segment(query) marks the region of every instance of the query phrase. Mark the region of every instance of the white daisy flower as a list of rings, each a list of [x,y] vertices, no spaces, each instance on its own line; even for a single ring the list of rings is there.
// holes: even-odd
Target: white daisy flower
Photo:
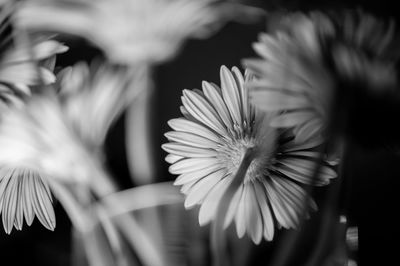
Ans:
[[[25,215],[28,225],[32,222],[32,209],[46,228],[54,229],[55,223],[54,213],[51,207],[51,197],[47,186],[48,178],[64,183],[78,183],[92,185],[99,189],[108,190],[107,186],[103,186],[102,180],[98,180],[101,171],[99,153],[109,127],[123,110],[141,90],[145,71],[141,69],[130,69],[114,67],[102,64],[95,65],[90,69],[85,63],[79,63],[73,67],[64,69],[58,76],[59,94],[57,98],[46,95],[29,97],[22,105],[10,106],[3,112],[0,127],[0,144],[2,148],[0,154],[0,207],[2,207],[3,222],[6,232],[10,232],[14,223],[17,229],[21,229],[22,225],[21,215]]]
[[[45,38],[34,38],[31,45],[23,41],[17,33],[11,39],[10,28],[10,17],[14,7],[10,2],[0,15],[0,33],[2,37],[0,45],[1,50],[0,67],[0,107],[1,111],[0,124],[1,126],[11,108],[23,108],[25,98],[31,96],[31,86],[45,85],[56,81],[53,73],[56,54],[65,52],[68,48],[56,41]],[[26,164],[0,162],[0,213],[2,217],[3,226],[6,233],[10,234],[14,225],[17,230],[22,230],[24,217],[28,225],[32,225],[35,215],[48,230],[54,230],[56,225],[51,193],[44,174]]]
[[[239,12],[243,15],[245,9],[229,3],[220,4],[215,0],[99,0],[95,1],[73,0],[56,1],[52,0],[36,0],[26,2],[17,14],[17,22],[20,26],[35,30],[47,30],[76,35],[86,38],[102,49],[111,61],[125,64],[135,62],[158,62],[166,60],[172,57],[180,47],[186,38],[204,38],[208,36],[225,22]],[[255,15],[258,10],[252,9],[250,15]]]
[[[276,31],[270,34],[264,33],[260,34],[259,42],[254,44],[255,50],[262,59],[248,59],[243,63],[259,78],[249,83],[251,100],[255,105],[264,110],[280,111],[280,115],[271,121],[271,125],[275,127],[295,127],[296,138],[301,142],[319,135],[325,131],[329,114],[335,106],[336,100],[340,101],[344,97],[351,98],[361,92],[354,92],[355,84],[374,90],[383,87],[392,87],[396,82],[395,70],[393,60],[387,60],[387,51],[393,35],[393,30],[391,26],[385,31],[383,24],[370,16],[360,13],[356,16],[350,12],[343,15],[331,18],[321,13],[315,12],[308,15],[297,13],[286,16],[278,22]]]
[[[46,159],[43,153],[50,156],[57,156],[49,153],[49,148],[44,143],[57,141],[57,131],[50,131],[51,134],[42,134],[42,130],[44,120],[52,124],[45,126],[53,126],[59,123],[53,123],[48,118],[50,110],[46,112],[37,112],[35,107],[27,106],[24,104],[17,106],[9,106],[3,111],[0,126],[0,142],[3,148],[0,154],[0,212],[2,216],[3,225],[6,233],[10,233],[14,224],[16,229],[22,230],[23,220],[24,216],[27,224],[31,225],[36,214],[41,223],[49,230],[54,230],[55,226],[55,216],[52,204],[52,198],[48,183],[47,175],[54,174],[54,167],[59,167],[48,162],[49,158]],[[45,164],[53,168],[53,172],[45,169]],[[60,156],[64,156],[64,152],[68,152],[68,150],[59,150]],[[64,128],[55,128],[62,131],[65,136]],[[64,143],[64,139],[61,136],[60,143]],[[59,145],[54,143],[55,149]],[[45,106],[37,108],[42,110]],[[39,165],[36,161],[40,161]]]
[[[268,124],[274,115],[256,111],[249,102],[247,89],[243,83],[250,78],[247,74],[245,78],[235,66],[230,72],[224,65],[220,70],[221,88],[212,83],[203,82],[202,86],[203,90],[183,90],[181,111],[185,117],[170,120],[169,125],[175,130],[165,134],[171,142],[161,147],[169,153],[165,160],[172,164],[169,169],[170,173],[179,175],[174,184],[182,186],[181,190],[186,196],[185,207],[189,208],[200,204],[199,219],[200,225],[204,225],[215,219],[218,206],[244,160],[250,160],[245,175],[230,201],[224,221],[225,228],[234,220],[238,236],[242,237],[246,232],[256,244],[263,238],[273,240],[275,227],[296,228],[304,214],[302,206],[307,195],[302,185],[326,185],[337,174],[324,163],[315,182],[311,181],[319,153],[314,149],[320,140],[311,139],[303,143],[294,142],[291,131],[275,129]],[[314,211],[317,207],[311,198],[306,206]],[[250,157],[246,156],[250,150]]]
[[[0,214],[2,214],[2,220],[4,229],[6,233],[10,234],[14,225],[17,230],[22,230],[24,217],[27,224],[30,226],[36,216],[46,229],[54,230],[56,223],[55,215],[52,204],[52,196],[48,185],[46,179],[39,175],[37,171],[34,171],[29,168],[19,167],[8,167],[0,166]]]

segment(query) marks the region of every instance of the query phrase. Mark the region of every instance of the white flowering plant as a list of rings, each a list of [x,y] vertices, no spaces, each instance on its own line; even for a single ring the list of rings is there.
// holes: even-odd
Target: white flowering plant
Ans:
[[[173,241],[184,243],[186,236],[179,224],[197,231],[196,239],[205,239],[210,246],[212,265],[247,265],[233,259],[236,251],[246,247],[271,245],[278,240],[281,244],[268,260],[273,265],[286,265],[304,227],[312,223],[317,213],[321,212],[320,229],[316,237],[321,247],[311,251],[309,265],[349,265],[357,261],[345,247],[347,221],[344,213],[336,213],[340,192],[346,183],[342,181],[341,163],[348,143],[354,140],[365,125],[361,123],[354,125],[359,98],[382,103],[398,104],[396,56],[392,56],[395,24],[383,22],[361,11],[293,13],[283,15],[268,21],[269,30],[259,34],[259,40],[252,44],[255,56],[243,58],[241,65],[216,69],[220,81],[202,81],[201,89],[182,89],[180,117],[170,119],[167,124],[172,130],[165,133],[166,141],[158,151],[165,151],[170,177],[159,183],[154,175],[158,162],[154,161],[147,112],[154,96],[154,69],[175,59],[188,39],[207,39],[230,22],[252,23],[269,16],[261,8],[227,0],[32,0],[18,1],[0,1],[0,214],[5,233],[14,234],[13,230],[28,230],[35,218],[48,230],[57,230],[55,206],[61,205],[72,224],[71,233],[74,245],[83,247],[83,258],[74,260],[77,265],[105,266],[143,265],[147,266],[188,265],[195,259],[207,261],[204,254],[173,246]],[[121,117],[125,117],[125,150],[134,187],[122,188],[107,163],[107,137]],[[78,60],[69,66],[59,65],[57,59],[69,57],[69,42],[77,39],[82,40],[102,55],[94,60]],[[358,245],[358,230],[352,226],[351,242],[352,252]],[[314,196],[322,191],[328,194],[326,202],[320,203]],[[178,259],[178,252],[186,252],[187,261]],[[336,236],[331,239],[326,238],[325,230]],[[399,143],[394,137],[387,140]]]

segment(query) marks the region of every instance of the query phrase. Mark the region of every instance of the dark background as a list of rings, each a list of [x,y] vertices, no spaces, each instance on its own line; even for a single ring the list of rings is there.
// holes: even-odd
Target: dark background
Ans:
[[[344,178],[351,180],[347,185],[346,210],[350,223],[359,227],[360,238],[359,265],[397,265],[397,253],[400,234],[398,212],[399,194],[400,156],[387,150],[369,150],[353,144],[349,148],[345,163]],[[183,88],[200,88],[202,79],[219,83],[219,69],[221,65],[232,66],[239,66],[242,58],[255,55],[250,46],[257,38],[257,34],[265,29],[265,22],[261,20],[258,24],[244,25],[230,23],[210,39],[203,41],[189,41],[175,59],[155,68],[156,96],[153,100],[151,117],[153,146],[156,164],[156,174],[159,182],[174,179],[167,171],[168,165],[164,162],[165,152],[160,149],[160,145],[166,141],[162,134],[170,130],[166,124],[169,119],[180,116],[179,107],[181,92]],[[0,246],[1,254],[0,265],[38,265],[47,266],[70,265],[71,240],[70,235],[70,222],[60,205],[56,203],[57,225],[55,232],[46,231],[36,219],[31,227],[24,227],[23,231],[14,231],[8,236],[0,229]],[[252,2],[269,10],[302,10],[347,7],[358,7],[384,18],[392,17],[397,21],[400,15],[395,1],[292,1],[272,0],[267,2],[257,1]],[[124,148],[124,116],[112,128],[107,140],[106,150],[109,169],[118,179],[121,187],[128,188],[134,185],[129,177]],[[67,54],[59,56],[59,64],[65,66],[81,59],[86,60],[98,56],[99,52],[83,41],[75,40],[68,44],[72,48]],[[251,251],[252,257],[251,265],[267,265],[271,253],[276,248],[276,244],[264,243]],[[294,265],[301,265],[307,253],[306,249],[311,246],[316,237],[313,230],[321,218],[317,215],[306,225],[308,234],[301,246],[304,252],[295,251],[299,258]]]

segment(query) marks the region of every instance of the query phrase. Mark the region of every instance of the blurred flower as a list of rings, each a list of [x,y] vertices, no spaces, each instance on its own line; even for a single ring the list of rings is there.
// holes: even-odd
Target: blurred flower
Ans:
[[[57,76],[59,90],[58,94],[61,101],[63,112],[69,119],[77,134],[92,148],[97,148],[103,144],[107,132],[112,124],[124,110],[143,89],[147,72],[145,68],[137,67],[130,67],[130,68],[114,66],[97,61],[89,67],[86,63],[81,62],[76,64],[72,67],[64,68]]]
[[[9,111],[14,108],[23,108],[26,97],[30,97],[32,86],[49,84],[55,82],[54,70],[56,54],[65,52],[68,48],[56,41],[45,38],[35,38],[30,42],[19,34],[12,34],[10,19],[15,6],[10,2],[0,12],[0,34],[2,38],[0,46],[1,51],[0,64],[0,107],[1,111],[0,126],[5,121]],[[35,215],[48,230],[54,230],[56,224],[54,211],[52,205],[52,198],[50,190],[44,175],[36,169],[22,163],[15,163],[0,162],[0,211],[5,232],[10,233],[13,227],[22,230],[24,216],[28,225],[32,225]],[[10,134],[19,134],[11,130]],[[8,155],[6,150],[1,152],[5,152],[4,156]]]
[[[227,21],[240,14],[242,18],[247,14],[252,20],[261,12],[255,8],[245,8],[233,3],[224,3],[214,0],[101,0],[97,1],[69,0],[56,1],[52,0],[36,0],[26,2],[17,14],[17,25],[30,29],[55,31],[80,36],[86,38],[102,49],[112,61],[125,64],[135,62],[157,62],[167,60],[173,56],[187,38],[204,38],[208,36]]]
[[[0,145],[2,148],[0,154],[0,165],[11,165],[28,168],[43,174],[49,177],[58,179],[68,183],[74,182],[83,183],[87,182],[90,177],[88,169],[93,164],[89,163],[91,157],[71,128],[70,123],[65,116],[55,97],[45,96],[40,97],[34,96],[28,100],[26,104],[18,108],[10,108],[3,115],[0,127]]]
[[[163,149],[170,153],[165,160],[172,164],[168,170],[173,174],[179,174],[174,184],[183,186],[181,190],[186,196],[185,207],[190,208],[197,204],[201,205],[199,213],[199,223],[203,226],[215,218],[218,204],[235,176],[248,150],[254,150],[249,167],[241,184],[231,199],[224,222],[226,228],[234,219],[239,238],[247,233],[255,243],[259,243],[263,237],[272,241],[275,227],[296,228],[304,214],[302,206],[306,198],[306,191],[297,183],[311,185],[327,185],[330,179],[336,177],[336,173],[324,163],[316,180],[312,180],[316,160],[320,154],[313,149],[321,142],[317,139],[310,139],[302,143],[294,142],[291,131],[274,129],[269,124],[274,115],[256,111],[249,102],[247,89],[244,85],[245,80],[250,80],[249,74],[244,78],[238,69],[234,67],[231,72],[223,66],[220,73],[221,81],[221,89],[213,83],[203,82],[203,90],[183,90],[181,111],[185,117],[170,120],[169,125],[175,130],[165,134],[171,142],[163,145]],[[306,206],[315,210],[317,205],[310,199]]]
[[[57,178],[66,182],[88,182],[90,178],[90,168],[95,164],[92,159],[104,140],[105,136],[110,125],[127,104],[140,90],[140,80],[143,76],[134,70],[128,73],[123,69],[114,69],[110,66],[99,64],[91,70],[83,63],[64,70],[58,75],[60,88],[58,97],[51,91],[40,96],[28,98],[26,104],[18,108],[10,108],[3,115],[0,125],[0,145],[2,149],[0,153],[0,164],[8,164],[29,166],[44,173],[48,176]]]
[[[269,34],[264,33],[260,34],[259,42],[254,44],[254,49],[263,59],[247,59],[243,63],[259,78],[249,83],[251,101],[261,109],[279,111],[280,115],[271,121],[271,126],[278,127],[295,127],[296,138],[299,142],[322,134],[327,126],[328,117],[339,109],[355,103],[359,97],[372,92],[385,93],[386,88],[393,88],[396,83],[394,63],[394,57],[388,56],[388,48],[391,44],[393,32],[393,24],[386,28],[384,24],[371,16],[360,12],[345,12],[340,15],[329,16],[318,12],[313,12],[308,15],[297,13],[285,16],[275,24],[273,33]]]
[[[0,167],[0,214],[2,214],[2,220],[5,232],[9,234],[11,231],[14,225],[17,230],[22,230],[23,222],[23,218],[25,217],[26,222],[30,227],[36,215],[41,223],[49,230],[54,230],[56,224],[54,211],[52,205],[52,198],[49,186],[44,178],[35,171],[17,166],[19,167]]]
[[[42,85],[46,85],[55,82],[55,76],[53,73],[57,54],[65,52],[69,49],[57,41],[46,38],[36,38],[32,43],[17,40],[2,53],[2,57],[0,60],[0,91],[14,91],[14,93],[25,96],[29,96],[31,92],[29,86]]]

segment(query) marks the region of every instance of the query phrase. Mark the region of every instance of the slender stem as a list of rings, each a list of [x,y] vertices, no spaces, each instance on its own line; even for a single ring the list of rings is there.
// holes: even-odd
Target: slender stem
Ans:
[[[163,258],[154,242],[148,234],[140,226],[135,218],[131,214],[127,213],[127,214],[116,217],[114,221],[131,245],[144,265],[149,266],[160,266],[165,264]],[[104,171],[98,171],[96,180],[93,182],[92,187],[97,196],[100,198],[106,209],[114,209],[118,212],[124,212],[124,204],[114,197],[105,197],[118,191],[110,176]]]
[[[322,259],[325,251],[329,248],[330,241],[329,237],[335,232],[332,230],[334,225],[337,223],[338,214],[335,210],[339,204],[339,200],[340,192],[344,185],[343,182],[343,178],[339,178],[337,183],[333,184],[330,190],[325,203],[324,207],[324,211],[323,218],[321,222],[321,226],[319,230],[317,242],[315,245],[315,249],[307,264],[305,265],[313,266],[317,266],[323,263]],[[346,143],[344,143],[341,158],[345,158],[346,152]],[[339,169],[339,176],[343,176],[342,175],[344,164],[342,163]]]
[[[237,172],[221,199],[219,204],[217,208],[217,214],[215,219],[212,225],[211,232],[211,241],[213,256],[213,266],[227,266],[231,265],[229,258],[227,254],[226,246],[226,242],[224,238],[224,219],[228,210],[229,204],[234,194],[242,183],[246,175],[248,169],[255,156],[255,150],[252,148],[248,148],[244,156]]]

